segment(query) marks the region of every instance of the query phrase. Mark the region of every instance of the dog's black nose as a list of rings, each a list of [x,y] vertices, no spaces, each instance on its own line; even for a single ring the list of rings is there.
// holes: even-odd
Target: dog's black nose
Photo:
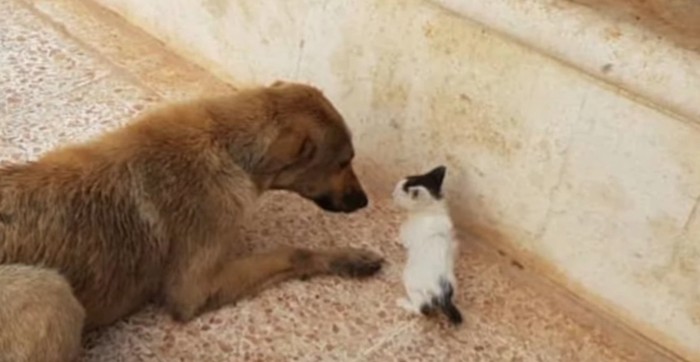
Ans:
[[[368,205],[368,200],[367,196],[363,191],[359,190],[354,190],[345,194],[343,197],[343,204],[346,210],[351,212],[365,207]]]

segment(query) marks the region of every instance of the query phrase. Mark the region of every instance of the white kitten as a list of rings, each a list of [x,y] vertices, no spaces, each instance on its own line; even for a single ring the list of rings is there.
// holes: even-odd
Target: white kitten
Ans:
[[[446,171],[445,166],[440,166],[425,174],[406,177],[397,184],[393,194],[394,202],[409,213],[401,227],[400,234],[401,242],[408,252],[408,257],[403,274],[403,280],[408,296],[397,301],[399,306],[414,313],[428,315],[438,310],[444,313],[452,324],[456,325],[462,323],[462,315],[452,302],[456,282],[453,271],[454,259],[456,252],[456,243],[453,237],[453,226],[442,193],[442,185]]]

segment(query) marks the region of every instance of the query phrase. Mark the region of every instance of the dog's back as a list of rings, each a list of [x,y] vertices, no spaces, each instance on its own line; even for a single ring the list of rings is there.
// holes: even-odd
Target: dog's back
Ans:
[[[160,267],[158,258],[164,252],[150,225],[142,217],[138,196],[139,186],[131,181],[128,168],[110,162],[100,163],[98,155],[90,154],[99,150],[78,148],[62,150],[48,161],[42,160],[32,163],[8,167],[0,171],[0,264],[16,263],[44,266],[60,270],[73,287],[76,296],[89,312],[88,325],[100,325],[136,306],[146,298],[142,291],[147,288],[154,289],[156,281],[146,277]],[[105,301],[115,301],[113,305],[105,305]]]
[[[232,227],[241,210],[253,202],[257,191],[243,171],[228,158],[221,156],[223,151],[212,144],[207,115],[197,104],[183,104],[164,108],[145,115],[130,124],[93,141],[56,150],[31,163],[0,167],[0,264],[14,263],[45,266],[59,270],[73,288],[75,295],[86,309],[86,328],[108,324],[128,314],[149,300],[157,297],[169,268],[182,267],[180,258],[172,258],[173,253],[187,257],[192,250],[186,243],[196,243],[205,248],[207,236],[220,232],[220,225]],[[181,244],[173,245],[172,239],[181,240]]]
[[[80,331],[107,324],[132,312],[149,300],[157,297],[171,262],[171,235],[207,229],[206,225],[191,225],[199,220],[210,220],[215,204],[206,196],[218,189],[210,185],[201,157],[205,152],[188,150],[187,140],[198,135],[173,136],[166,126],[173,118],[184,123],[187,115],[171,116],[172,108],[150,114],[130,125],[91,142],[58,149],[33,162],[0,167],[0,306],[0,361],[67,361],[74,344],[73,336],[62,336],[61,327],[69,331]],[[234,194],[246,184],[239,182],[238,188],[225,184]],[[168,144],[158,137],[182,142]],[[195,242],[203,241],[203,237],[192,236]]]

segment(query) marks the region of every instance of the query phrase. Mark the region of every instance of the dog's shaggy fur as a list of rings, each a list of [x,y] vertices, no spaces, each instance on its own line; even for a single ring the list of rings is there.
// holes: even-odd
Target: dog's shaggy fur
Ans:
[[[30,266],[13,264],[0,266],[0,361],[6,362],[15,361],[60,361],[76,358],[80,348],[81,330],[85,314],[84,310],[73,294],[67,281],[55,271]]]
[[[174,105],[145,115],[126,126],[93,141],[52,151],[35,162],[0,167],[0,265],[0,309],[0,361],[68,361],[78,354],[80,331],[112,323],[152,300],[161,302],[177,320],[187,321],[198,314],[251,295],[272,284],[291,278],[328,274],[362,277],[374,274],[381,268],[382,258],[372,252],[355,249],[317,250],[283,247],[263,253],[246,254],[235,234],[246,212],[262,192],[273,189],[289,190],[315,202],[323,209],[336,212],[352,212],[367,205],[366,196],[352,169],[353,148],[349,131],[335,107],[316,89],[306,85],[278,82],[271,86],[242,91],[232,95]]]

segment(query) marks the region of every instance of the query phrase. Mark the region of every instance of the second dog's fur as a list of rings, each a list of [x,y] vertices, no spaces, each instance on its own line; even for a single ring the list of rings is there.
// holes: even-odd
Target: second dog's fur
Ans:
[[[3,309],[0,315],[0,359],[10,357],[12,361],[68,361],[76,355],[79,346],[75,340],[80,331],[112,323],[152,300],[160,301],[176,319],[186,321],[203,312],[253,294],[270,285],[291,278],[330,274],[363,277],[379,271],[383,258],[371,252],[357,249],[315,250],[284,247],[257,254],[245,254],[235,234],[247,210],[263,191],[275,189],[289,190],[313,201],[325,210],[350,213],[367,205],[367,198],[352,169],[353,150],[350,133],[338,112],[319,90],[306,85],[278,82],[271,86],[242,91],[233,95],[176,105],[150,113],[124,127],[91,142],[55,150],[35,162],[0,167],[0,265],[0,300]],[[34,328],[24,328],[30,322]]]

